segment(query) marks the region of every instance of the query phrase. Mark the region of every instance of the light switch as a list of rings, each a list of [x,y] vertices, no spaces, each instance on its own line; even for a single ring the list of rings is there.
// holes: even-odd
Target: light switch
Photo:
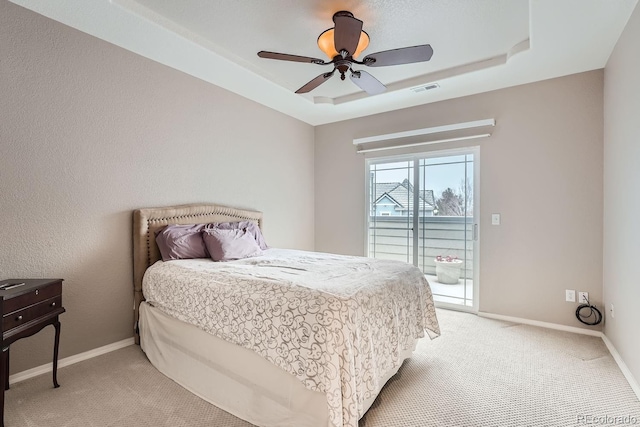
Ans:
[[[491,217],[492,225],[500,225],[501,221],[500,214],[498,213],[493,213]]]

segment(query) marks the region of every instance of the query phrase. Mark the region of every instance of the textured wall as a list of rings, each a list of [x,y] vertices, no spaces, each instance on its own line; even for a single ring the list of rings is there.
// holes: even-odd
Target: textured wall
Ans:
[[[316,250],[361,255],[364,251],[365,156],[356,154],[352,142],[354,138],[495,117],[497,123],[492,138],[477,140],[480,147],[480,311],[581,327],[574,315],[576,304],[564,302],[565,289],[588,291],[596,304],[602,304],[602,265],[603,71],[599,70],[422,106],[316,127],[315,156],[315,184]],[[490,216],[493,212],[502,214],[502,226],[492,226]],[[446,147],[457,147],[471,144],[456,142]],[[442,147],[428,146],[432,150]]]
[[[640,184],[640,80],[640,8],[636,8],[605,67],[604,92],[604,281],[604,293],[607,312],[605,334],[611,340],[638,382],[640,382],[640,337],[637,304],[640,299],[640,265],[637,260],[640,238],[640,200],[637,195]],[[615,309],[614,318],[610,313],[611,303]]]
[[[67,312],[62,317],[61,358],[132,336],[132,270],[131,211],[136,208],[195,202],[216,202],[265,212],[265,235],[269,245],[313,250],[313,130],[311,126],[21,8],[0,0],[0,277],[64,277],[64,301]],[[40,334],[12,345],[12,373],[50,362],[54,328],[48,328]]]

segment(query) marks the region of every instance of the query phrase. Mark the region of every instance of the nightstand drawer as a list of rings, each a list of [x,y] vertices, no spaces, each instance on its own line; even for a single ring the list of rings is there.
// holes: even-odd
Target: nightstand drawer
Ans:
[[[62,294],[62,282],[61,282],[56,282],[34,289],[29,290],[29,292],[10,298],[4,300],[3,313],[9,313],[51,298]]]
[[[60,295],[55,297],[27,307],[23,309],[6,314],[3,318],[3,330],[8,331],[18,326],[57,310],[62,306],[61,302],[62,298]]]

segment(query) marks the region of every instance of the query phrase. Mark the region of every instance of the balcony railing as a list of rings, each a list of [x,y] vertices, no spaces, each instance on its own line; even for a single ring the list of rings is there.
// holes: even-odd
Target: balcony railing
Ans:
[[[449,256],[456,257],[464,262],[461,272],[461,278],[473,279],[473,217],[436,216],[418,218],[418,267],[427,275],[436,275],[434,258],[439,255],[444,257]],[[377,258],[392,259],[413,263],[414,242],[413,237],[413,217],[387,216],[371,216],[369,220],[369,256]]]

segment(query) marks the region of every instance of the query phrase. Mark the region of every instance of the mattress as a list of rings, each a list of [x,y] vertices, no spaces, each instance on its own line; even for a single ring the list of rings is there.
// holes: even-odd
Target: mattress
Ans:
[[[144,273],[143,290],[147,301],[170,316],[195,326],[221,339],[250,350],[294,376],[308,389],[326,395],[330,424],[337,426],[355,426],[386,381],[388,372],[396,371],[416,339],[427,333],[432,337],[440,334],[429,285],[420,270],[408,264],[392,261],[279,249],[268,249],[263,256],[225,263],[215,263],[205,259],[157,262]]]

